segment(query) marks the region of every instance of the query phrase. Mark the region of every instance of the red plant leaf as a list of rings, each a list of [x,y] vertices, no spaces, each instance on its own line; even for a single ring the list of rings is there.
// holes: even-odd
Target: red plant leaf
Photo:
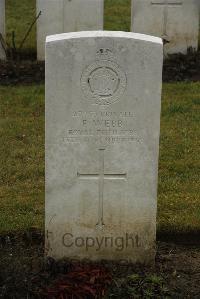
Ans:
[[[107,286],[111,283],[111,276],[105,268],[97,266],[87,265],[80,266],[74,265],[70,272],[56,280],[54,282],[51,287],[47,287],[42,291],[42,295],[49,299],[53,296],[58,299],[95,299],[100,298],[105,294]]]

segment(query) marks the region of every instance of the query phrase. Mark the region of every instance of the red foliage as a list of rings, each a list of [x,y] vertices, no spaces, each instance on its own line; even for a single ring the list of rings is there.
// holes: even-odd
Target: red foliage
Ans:
[[[41,292],[44,297],[50,299],[54,298],[59,299],[94,299],[101,298],[105,295],[106,289],[111,282],[111,276],[108,271],[104,268],[100,266],[88,265],[84,265],[82,266],[75,266],[68,274],[64,275],[55,281],[54,282],[51,287],[47,287]]]

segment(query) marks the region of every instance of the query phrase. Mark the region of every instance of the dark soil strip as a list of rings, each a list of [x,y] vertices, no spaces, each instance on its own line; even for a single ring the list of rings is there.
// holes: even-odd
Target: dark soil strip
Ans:
[[[176,232],[157,232],[157,242],[161,242],[172,243],[177,245],[186,246],[200,246],[200,230],[198,231],[193,231],[174,233]],[[19,242],[19,241],[25,244],[41,244],[44,240],[44,232],[33,228],[28,231],[24,232],[13,232],[8,234],[4,234],[0,236],[0,246],[5,246],[9,243],[11,245],[15,246],[15,244]]]
[[[18,61],[9,61],[5,62],[0,60],[0,85],[35,84],[44,83],[45,75],[45,69],[44,62],[39,62],[32,60],[31,57],[27,56],[27,53],[24,53],[24,58],[23,56],[19,57]],[[189,81],[200,81],[200,51],[195,53],[193,52],[189,53],[186,55],[178,54],[172,55],[164,61],[163,76],[163,81],[166,82]],[[24,60],[29,58],[30,60]]]
[[[166,82],[188,81],[200,81],[200,51],[198,52],[193,52],[189,53],[186,55],[181,54],[177,54],[171,55],[168,59],[164,61],[163,74],[163,81]]]
[[[69,261],[63,260],[57,262],[50,258],[44,258],[44,246],[43,233],[34,230],[20,235],[5,236],[0,238],[0,298],[18,298],[22,299],[33,298],[79,298],[83,299],[98,298],[104,298],[95,295],[98,294],[108,293],[106,298],[115,298],[120,299],[127,298],[199,298],[200,290],[200,246],[192,246],[188,247],[177,245],[170,243],[158,242],[157,249],[156,263],[150,267],[139,265],[133,265],[126,263],[120,264],[104,262],[100,263],[79,263],[75,265]],[[74,296],[58,297],[53,295],[58,293],[59,290],[65,293],[64,290]],[[130,291],[139,294],[147,292],[151,292],[152,296],[130,296]]]
[[[200,231],[194,231],[190,232],[186,232],[180,233],[182,232],[177,233],[173,232],[167,232],[157,233],[157,240],[163,242],[170,242],[174,243],[178,245],[189,246],[200,246]]]
[[[35,84],[44,83],[45,75],[45,69],[44,62],[30,61],[26,61],[20,62],[12,61],[14,62],[8,61],[6,62],[0,61],[0,85],[6,85],[4,86],[12,85],[25,84],[23,85],[30,84]]]

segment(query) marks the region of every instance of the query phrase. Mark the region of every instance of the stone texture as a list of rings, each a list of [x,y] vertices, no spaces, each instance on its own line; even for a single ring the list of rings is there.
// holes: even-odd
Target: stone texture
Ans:
[[[132,0],[132,31],[156,36],[164,38],[167,42],[164,48],[166,54],[180,53],[187,54],[187,49],[191,47],[197,50],[198,44],[199,22],[199,15],[198,0]]]
[[[96,260],[104,259],[115,260],[123,259],[134,262],[150,263],[154,260],[156,232],[157,182],[162,74],[163,51],[161,39],[145,35],[121,32],[93,31],[57,35],[48,37],[46,47],[46,230],[46,254],[57,259],[63,257]]]
[[[0,0],[0,32],[5,39],[5,0]],[[5,53],[2,47],[1,42],[0,44],[0,59],[5,59]]]
[[[42,14],[38,20],[37,25],[37,52],[38,60],[45,60],[45,42],[46,36],[66,32],[73,32],[87,30],[103,30],[104,1],[105,0],[37,0],[37,15],[41,10]]]

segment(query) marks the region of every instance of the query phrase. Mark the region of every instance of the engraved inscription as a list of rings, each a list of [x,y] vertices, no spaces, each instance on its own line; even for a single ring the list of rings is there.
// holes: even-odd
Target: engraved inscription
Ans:
[[[81,79],[81,87],[84,94],[86,98],[90,100],[94,103],[100,105],[109,105],[119,100],[123,94],[125,90],[127,81],[125,74],[115,61],[105,59],[106,56],[104,51],[102,50],[102,57],[98,55],[99,59],[90,65],[83,71]],[[108,58],[111,59],[109,55],[108,54]]]
[[[133,127],[133,120],[135,117],[134,113],[131,111],[72,111],[72,118],[74,121],[72,127],[67,130],[65,136],[63,136],[63,141],[66,143],[82,143],[82,142],[95,144],[98,146],[106,146],[110,144],[129,142],[141,142],[141,137],[140,139],[136,131]]]

